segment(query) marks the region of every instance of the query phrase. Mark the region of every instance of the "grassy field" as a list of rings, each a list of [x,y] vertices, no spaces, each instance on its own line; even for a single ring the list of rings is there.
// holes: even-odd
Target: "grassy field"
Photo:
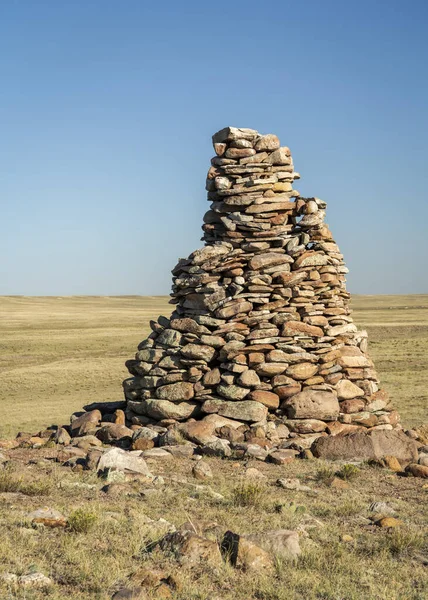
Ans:
[[[174,600],[426,600],[428,596],[428,487],[426,480],[399,476],[386,469],[362,463],[350,481],[330,479],[342,466],[315,460],[296,460],[282,467],[266,463],[205,458],[214,476],[206,482],[196,481],[192,475],[193,459],[148,459],[150,471],[164,480],[157,485],[136,478],[113,485],[106,494],[104,483],[93,471],[72,470],[55,461],[59,447],[0,451],[9,461],[0,474],[0,600],[111,600],[116,590],[141,584],[148,571],[153,574],[140,600],[167,598]],[[0,420],[3,436],[21,430],[35,431],[50,423],[67,422],[70,412],[90,401],[121,398],[121,380],[127,375],[123,364],[148,332],[148,320],[170,312],[166,298],[129,297],[113,298],[44,298],[0,297]],[[383,380],[408,426],[427,420],[428,370],[428,296],[354,298],[355,320],[369,331],[371,352]],[[204,561],[182,565],[172,555],[162,551],[144,552],[147,543],[161,538],[167,528],[178,527],[189,520],[197,531],[209,527],[206,536],[219,541],[226,530],[247,534],[280,528],[298,530],[302,554],[295,562],[279,561],[273,573],[240,572],[226,563],[212,567]],[[28,513],[45,505],[62,512],[68,520],[67,528],[51,529],[32,526]],[[22,575],[38,571],[53,580],[47,589],[26,589],[2,580],[5,572]],[[396,529],[384,529],[374,524],[373,502],[383,501],[402,523]],[[282,490],[275,481],[281,478],[297,478],[307,491]],[[248,478],[247,469],[256,467],[261,474],[258,484]],[[159,587],[154,571],[172,584]]]
[[[133,355],[139,342],[149,333],[149,321],[161,314],[169,315],[172,308],[165,297],[0,297],[0,436],[15,434],[19,430],[36,430],[48,424],[67,422],[71,412],[80,409],[83,404],[94,401],[116,400],[122,397],[121,381],[128,375],[123,363]],[[354,317],[358,325],[369,331],[370,350],[383,383],[390,393],[407,426],[411,426],[427,419],[428,403],[428,296],[354,296]]]

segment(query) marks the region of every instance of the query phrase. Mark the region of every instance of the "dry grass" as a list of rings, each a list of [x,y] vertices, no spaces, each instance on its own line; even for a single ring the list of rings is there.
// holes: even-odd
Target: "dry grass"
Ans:
[[[33,431],[48,424],[66,422],[70,413],[88,402],[114,400],[122,397],[121,381],[128,375],[123,363],[134,353],[138,343],[149,333],[149,321],[161,314],[169,315],[172,308],[166,297],[62,297],[56,298],[0,297],[0,435],[13,434],[20,429]],[[428,296],[354,296],[355,321],[362,327],[367,328],[370,338],[370,349],[383,382],[390,393],[406,424],[413,425],[426,419],[428,405]]]
[[[36,430],[52,423],[68,422],[69,413],[89,402],[123,398],[121,383],[128,374],[123,364],[135,352],[137,345],[150,331],[149,320],[161,313],[170,314],[172,308],[165,297],[65,297],[53,298],[0,297],[0,436],[13,434],[20,430]]]
[[[22,490],[22,480],[48,480],[53,483],[48,494],[41,496],[0,493],[0,572],[26,573],[32,569],[40,570],[55,581],[49,592],[7,591],[7,586],[0,582],[0,598],[31,599],[108,600],[117,586],[137,578],[142,567],[155,567],[178,578],[178,589],[172,591],[172,598],[179,600],[299,600],[303,598],[311,600],[423,600],[428,597],[428,541],[428,516],[423,508],[428,492],[420,479],[396,477],[389,472],[362,465],[358,480],[349,482],[349,489],[340,490],[316,481],[319,461],[297,461],[282,467],[255,461],[251,463],[266,476],[263,495],[251,494],[251,502],[237,502],[237,481],[244,481],[244,463],[231,460],[208,459],[214,475],[210,486],[224,496],[223,500],[202,495],[195,497],[191,486],[175,482],[172,477],[193,482],[191,472],[194,461],[187,459],[151,460],[151,471],[164,477],[166,483],[149,496],[141,496],[139,492],[152,486],[137,481],[128,484],[132,495],[110,496],[101,491],[102,484],[91,472],[75,473],[50,461],[39,461],[42,456],[54,456],[55,449],[39,450],[18,450],[11,453]],[[267,577],[238,571],[227,566],[214,570],[207,565],[181,566],[171,557],[158,551],[144,553],[146,546],[161,537],[169,526],[161,518],[176,526],[190,520],[196,526],[210,524],[210,536],[219,539],[227,529],[242,533],[281,528],[299,530],[303,553],[296,563],[279,563],[276,575]],[[58,509],[71,519],[69,527],[62,529],[32,528],[26,516],[31,510],[46,505]],[[370,524],[370,504],[380,499],[393,507],[404,524],[400,529],[389,531]],[[312,492],[287,491],[276,486],[276,478],[297,476]],[[150,598],[158,598],[154,590]],[[352,539],[342,540],[345,534]],[[240,490],[249,488],[242,484]]]

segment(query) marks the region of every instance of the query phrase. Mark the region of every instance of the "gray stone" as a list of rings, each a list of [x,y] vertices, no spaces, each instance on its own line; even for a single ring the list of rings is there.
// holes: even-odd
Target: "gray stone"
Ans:
[[[131,453],[118,448],[113,448],[102,455],[98,463],[97,471],[102,472],[107,469],[111,469],[127,473],[136,473],[151,477],[151,474],[144,459]]]
[[[149,399],[144,401],[146,414],[154,419],[160,420],[167,419],[183,420],[195,416],[199,413],[200,407],[199,403],[195,402],[171,402],[167,400],[159,399]]]
[[[268,408],[259,402],[251,401],[244,401],[224,402],[219,406],[218,413],[221,416],[246,422],[256,422],[265,420],[268,412]]]

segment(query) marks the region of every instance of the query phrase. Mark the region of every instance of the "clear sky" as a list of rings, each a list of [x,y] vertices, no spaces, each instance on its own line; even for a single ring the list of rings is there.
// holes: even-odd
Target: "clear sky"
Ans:
[[[427,196],[428,94],[428,1],[362,0],[296,0],[209,2],[201,0],[72,0],[2,0],[0,12],[0,294],[51,295],[82,294],[166,294],[170,291],[171,271],[178,258],[200,247],[202,217],[208,206],[204,184],[212,152],[211,133],[227,125],[255,128],[264,133],[276,133],[291,150],[302,180],[296,186],[303,195],[320,197],[328,203],[327,220],[350,268],[347,287],[354,293],[428,293],[428,200]]]

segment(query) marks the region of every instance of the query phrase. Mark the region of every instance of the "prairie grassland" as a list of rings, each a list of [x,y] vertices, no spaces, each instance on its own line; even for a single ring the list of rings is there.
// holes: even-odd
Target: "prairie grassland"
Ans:
[[[156,319],[159,314],[169,315],[172,309],[167,297],[0,297],[0,435],[11,435],[20,430],[36,430],[50,424],[66,423],[70,413],[88,402],[118,399],[122,397],[121,381],[128,375],[124,365],[126,359],[131,358],[138,344],[150,332],[149,319]],[[354,317],[358,325],[369,330],[370,350],[383,383],[391,395],[406,425],[411,426],[426,420],[428,409],[428,295],[409,296],[356,296],[353,301]]]

